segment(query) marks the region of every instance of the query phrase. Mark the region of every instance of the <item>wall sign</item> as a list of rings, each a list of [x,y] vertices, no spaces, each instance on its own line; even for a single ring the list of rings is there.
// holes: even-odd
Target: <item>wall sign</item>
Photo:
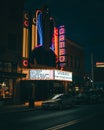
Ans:
[[[31,69],[30,72],[30,79],[33,80],[52,80],[53,78],[53,71],[51,70],[44,70],[38,69],[34,70],[36,69]]]
[[[65,29],[64,25],[62,26],[60,26],[59,29],[59,59],[61,67],[64,67],[66,64],[66,54],[65,41]]]
[[[66,71],[64,71],[53,69],[54,70],[50,69],[30,69],[29,72],[29,78],[27,79],[32,80],[55,80],[68,81],[72,81],[72,72]]]

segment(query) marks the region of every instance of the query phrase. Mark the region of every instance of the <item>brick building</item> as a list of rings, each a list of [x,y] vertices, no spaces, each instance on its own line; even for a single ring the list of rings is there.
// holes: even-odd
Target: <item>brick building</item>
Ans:
[[[83,78],[84,80],[83,76],[84,77],[85,70],[84,66],[85,68],[85,59],[84,55],[85,57],[84,47],[80,45],[68,38],[66,38],[67,57],[67,70],[69,70],[73,72],[73,82],[77,85],[83,85]]]

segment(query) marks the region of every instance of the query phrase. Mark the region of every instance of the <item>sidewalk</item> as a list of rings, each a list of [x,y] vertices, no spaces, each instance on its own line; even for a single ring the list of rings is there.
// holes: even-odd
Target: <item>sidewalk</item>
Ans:
[[[40,108],[38,107],[31,107],[24,105],[26,104],[23,104],[19,105],[6,105],[0,106],[0,113],[4,113],[13,112],[23,112],[32,111]]]
[[[33,110],[37,109],[35,107],[31,108],[30,107],[25,105],[26,104],[23,104],[19,105],[10,105],[0,106],[0,113],[4,113],[13,112],[24,112]]]

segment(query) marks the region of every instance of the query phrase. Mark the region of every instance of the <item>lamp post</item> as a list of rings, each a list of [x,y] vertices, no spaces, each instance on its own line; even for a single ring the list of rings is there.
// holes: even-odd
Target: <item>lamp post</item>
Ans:
[[[93,89],[94,87],[94,69],[93,66],[94,68],[93,63],[94,65],[93,60],[93,53],[91,53],[91,77],[92,81],[91,79],[92,87]]]

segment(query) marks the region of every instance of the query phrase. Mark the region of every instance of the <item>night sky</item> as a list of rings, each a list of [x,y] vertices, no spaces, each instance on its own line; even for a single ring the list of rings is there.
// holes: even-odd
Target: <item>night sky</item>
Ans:
[[[57,0],[25,0],[25,9],[30,11],[32,15],[33,14],[34,14],[36,9],[40,9],[43,5],[47,5],[49,7],[51,14],[51,15],[55,20],[56,26],[65,25],[66,29],[66,36],[72,40],[79,44],[81,44],[85,47],[86,57],[86,66],[88,70],[91,66],[90,65],[91,57],[90,59],[90,55],[92,51],[93,55],[94,62],[99,61],[103,61],[104,63],[104,0],[63,0],[65,1]]]

